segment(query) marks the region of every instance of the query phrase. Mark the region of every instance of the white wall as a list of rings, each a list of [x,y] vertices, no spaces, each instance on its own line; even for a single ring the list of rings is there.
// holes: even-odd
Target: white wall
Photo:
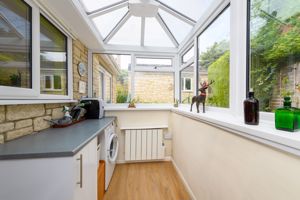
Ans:
[[[106,111],[105,114],[107,116],[116,116],[117,118],[117,132],[119,139],[120,148],[119,149],[117,161],[120,162],[124,162],[125,158],[125,143],[124,130],[122,131],[119,129],[126,127],[157,127],[162,126],[169,125],[170,111],[155,111],[127,110],[122,110],[120,111]],[[165,154],[165,156],[171,156],[171,140],[165,140],[166,149]],[[164,129],[165,134],[169,130],[165,129]]]
[[[193,120],[175,113],[171,113],[170,118],[170,127],[173,134],[173,159],[189,185],[195,196],[199,200],[292,200],[300,200],[300,158],[283,152],[214,127],[198,121]]]

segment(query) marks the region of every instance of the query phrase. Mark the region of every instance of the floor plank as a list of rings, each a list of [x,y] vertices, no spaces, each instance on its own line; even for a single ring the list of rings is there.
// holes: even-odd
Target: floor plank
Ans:
[[[114,174],[107,192],[106,192],[104,200],[190,200],[189,194],[187,192],[171,162],[155,162],[153,163],[140,163],[124,164],[120,164],[116,166]]]

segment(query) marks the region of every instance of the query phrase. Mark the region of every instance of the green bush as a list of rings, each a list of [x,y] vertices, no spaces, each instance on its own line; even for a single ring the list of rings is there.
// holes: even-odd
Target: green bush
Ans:
[[[209,94],[208,103],[209,105],[221,107],[229,107],[229,65],[230,55],[229,51],[227,51],[220,57],[208,67],[208,79],[210,80],[214,80],[215,82],[210,86],[211,90],[211,93]]]

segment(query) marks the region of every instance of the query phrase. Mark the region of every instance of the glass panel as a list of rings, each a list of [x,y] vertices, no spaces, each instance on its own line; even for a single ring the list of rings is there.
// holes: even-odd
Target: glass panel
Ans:
[[[173,43],[160,25],[156,18],[146,18],[145,23],[145,46],[167,47],[174,47]]]
[[[112,103],[112,80],[111,76],[105,75],[105,97],[104,99],[106,103]]]
[[[283,1],[273,0],[251,0],[250,7],[250,55],[249,57],[250,77],[249,86],[254,89],[256,98],[258,98],[260,103],[260,110],[268,112],[274,111],[278,107],[282,106],[282,97],[287,96],[291,96],[293,99],[293,106],[299,107],[300,99],[300,13],[300,1],[290,0]]]
[[[140,103],[173,103],[174,101],[174,73],[160,72],[135,72],[135,77],[134,75],[135,81],[134,87],[135,91],[135,97],[139,104]]]
[[[128,8],[122,8],[115,11],[111,12],[108,13],[92,19],[95,25],[101,34],[103,38],[107,37],[107,36],[110,32],[117,24],[123,17],[127,12],[128,10]]]
[[[113,4],[122,1],[120,0],[80,0],[84,6],[87,12],[91,12],[98,9],[109,6]]]
[[[31,8],[27,4],[20,0],[11,1],[9,0],[2,0],[0,3],[0,86],[7,86],[25,88],[32,88],[31,61],[31,17]]]
[[[199,88],[201,88],[201,84],[205,82],[216,81],[208,88],[207,95],[207,100],[208,105],[220,107],[229,107],[229,79],[230,57],[230,51],[229,47],[230,37],[230,8],[228,8],[198,37],[199,67],[199,75]]]
[[[40,37],[40,46],[41,82],[41,94],[66,95],[67,95],[67,87],[68,89],[67,82],[67,37],[48,21],[45,17],[41,15],[40,18],[40,30],[41,28]],[[51,82],[53,81],[52,85],[53,85],[52,89],[46,89],[46,83],[45,76],[52,76]]]
[[[194,57],[194,46],[188,50],[182,57],[182,62],[183,64],[190,60],[190,59]]]
[[[204,13],[208,8],[215,0],[173,0],[159,0],[162,2],[176,10],[189,17],[195,20],[198,20]]]
[[[168,67],[172,67],[172,59],[166,58],[136,58],[136,66],[139,67],[148,67],[155,68]]]
[[[194,64],[192,64],[181,71],[180,72],[180,76],[181,82],[180,80],[181,86],[180,84],[181,91],[180,95],[181,101],[181,103],[186,104],[190,104],[193,96],[194,96],[194,87],[195,83],[194,76]]]
[[[103,98],[107,101],[111,100],[112,103],[126,103],[131,95],[129,93],[130,89],[131,79],[130,77],[131,57],[130,55],[124,55],[102,54],[94,54],[93,57],[93,91],[94,97],[99,97]],[[108,60],[108,59],[112,60],[115,65],[115,67],[119,69],[120,73],[116,74],[113,73],[112,66]],[[106,75],[110,73],[113,77],[109,80],[110,76]],[[110,99],[110,93],[109,89],[111,89],[112,96]],[[112,81],[112,86],[111,84]]]
[[[162,10],[159,11],[159,12],[161,16],[174,36],[179,44],[180,43],[181,43],[192,29],[193,27],[190,25],[181,20],[166,12]]]
[[[130,45],[140,45],[141,35],[141,21],[140,17],[137,17],[131,16],[129,19],[121,28],[116,34],[109,42],[111,44]]]

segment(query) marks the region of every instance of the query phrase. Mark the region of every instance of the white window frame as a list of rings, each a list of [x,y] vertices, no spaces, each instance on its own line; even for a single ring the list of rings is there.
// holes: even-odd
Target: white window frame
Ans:
[[[44,80],[42,84],[42,87],[44,91],[60,91],[64,90],[62,88],[60,89],[55,89],[54,86],[54,76],[56,75],[50,74],[45,74],[44,76],[43,74]],[[46,77],[50,77],[51,87],[52,88],[47,88],[45,87],[46,83],[45,80],[46,82]]]
[[[73,84],[72,55],[72,36],[64,30],[60,24],[52,18],[37,5],[34,1],[30,0],[22,0],[26,3],[31,7],[32,11],[32,64],[31,68],[32,74],[32,87],[31,89],[12,87],[4,86],[0,86],[0,104],[3,100],[4,104],[8,100],[16,100],[15,103],[21,103],[25,100],[60,100],[73,100]],[[40,15],[42,15],[49,20],[49,22],[63,33],[67,38],[67,89],[68,95],[55,95],[41,94],[40,87],[41,87],[40,74]]]
[[[134,71],[137,72],[173,72],[175,71],[174,64],[174,57],[166,56],[161,56],[147,55],[143,55],[135,54],[133,55],[135,60],[134,65]],[[171,66],[169,67],[157,67],[155,68],[147,66],[138,66],[137,61],[138,58],[145,59],[169,59],[171,62]]]
[[[192,84],[193,78],[189,77],[184,77],[180,78],[183,79],[183,83],[182,90],[180,91],[185,92],[192,92],[193,91],[193,87]],[[186,87],[186,80],[189,79],[190,79],[190,82],[191,86],[190,87],[192,88],[188,89]]]

